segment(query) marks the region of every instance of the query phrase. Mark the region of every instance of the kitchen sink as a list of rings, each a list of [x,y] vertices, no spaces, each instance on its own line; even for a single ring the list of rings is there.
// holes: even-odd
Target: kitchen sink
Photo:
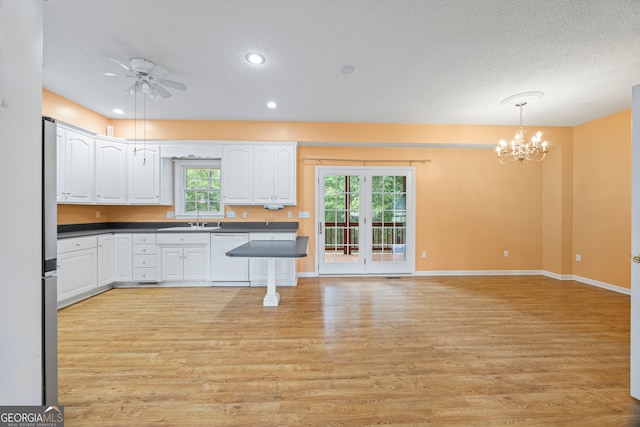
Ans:
[[[177,227],[173,227],[161,228],[156,231],[187,231],[191,232],[204,231],[209,231],[216,230],[220,229],[220,227],[198,226],[175,226]]]

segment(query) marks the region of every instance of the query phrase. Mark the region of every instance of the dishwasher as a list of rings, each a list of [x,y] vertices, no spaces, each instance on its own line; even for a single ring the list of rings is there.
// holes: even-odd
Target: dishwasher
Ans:
[[[229,251],[237,247],[249,242],[249,233],[211,233],[211,280],[214,282],[212,286],[249,286],[249,258],[229,257],[224,254]]]

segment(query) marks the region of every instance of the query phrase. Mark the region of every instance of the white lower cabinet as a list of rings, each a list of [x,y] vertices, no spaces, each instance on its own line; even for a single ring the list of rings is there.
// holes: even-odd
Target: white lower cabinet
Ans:
[[[97,283],[98,287],[102,287],[110,285],[115,281],[114,248],[114,234],[105,234],[97,236]]]
[[[173,247],[162,247],[160,252],[161,254],[161,267],[162,273],[161,280],[165,281],[172,280],[205,280],[205,249],[201,247],[191,247],[187,248]]]
[[[115,247],[115,282],[128,282],[132,281],[132,257],[133,253],[132,234],[128,233],[120,234],[119,233],[114,235]]]
[[[157,235],[157,240],[160,256],[160,277],[162,281],[208,281],[210,274],[210,258],[209,233],[161,233]]]
[[[296,281],[295,259],[286,259],[276,259],[276,282],[277,286],[296,286],[297,280]],[[267,258],[251,258],[249,266],[249,279],[252,286],[266,286],[267,282]],[[266,233],[259,232],[255,233],[250,233],[250,241],[259,240],[295,240],[297,236],[296,233]]]
[[[156,256],[157,252],[156,243],[156,234],[152,233],[134,233],[132,236],[133,243],[132,268],[132,280],[135,282],[154,282],[158,280],[156,264]]]
[[[58,251],[57,276],[58,290],[58,302],[72,300],[76,297],[93,292],[98,288],[97,276],[98,259],[97,240],[97,236],[87,236],[74,238],[65,239],[57,241]]]

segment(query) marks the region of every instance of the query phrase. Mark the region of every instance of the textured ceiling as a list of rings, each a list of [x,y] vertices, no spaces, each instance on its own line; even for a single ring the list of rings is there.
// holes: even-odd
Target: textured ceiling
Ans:
[[[44,88],[112,118],[134,117],[134,97],[125,91],[133,79],[103,75],[125,71],[111,58],[128,64],[131,57],[146,57],[170,71],[166,78],[186,83],[186,93],[170,89],[172,98],[147,101],[146,118],[173,119],[362,122],[395,123],[518,124],[518,109],[500,105],[500,100],[523,91],[543,91],[545,96],[529,103],[524,111],[524,124],[570,126],[631,108],[631,87],[640,83],[640,0],[173,0],[51,0],[44,2]],[[260,67],[246,63],[243,56],[252,50],[264,54],[268,61]],[[343,65],[354,65],[356,72],[346,75],[339,72]],[[268,100],[276,101],[279,107],[272,110],[265,107]],[[125,111],[121,117],[111,112],[116,107]]]

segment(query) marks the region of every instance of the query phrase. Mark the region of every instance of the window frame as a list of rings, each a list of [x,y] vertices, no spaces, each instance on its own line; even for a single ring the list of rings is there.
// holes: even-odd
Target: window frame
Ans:
[[[216,212],[207,211],[207,212],[194,213],[186,212],[185,194],[186,180],[186,169],[190,168],[213,169],[217,169],[221,171],[221,160],[217,159],[207,160],[200,159],[196,160],[174,160],[174,210],[175,218],[180,219],[217,219],[224,218],[224,205],[222,199],[221,188],[219,188],[220,198],[220,210]]]

